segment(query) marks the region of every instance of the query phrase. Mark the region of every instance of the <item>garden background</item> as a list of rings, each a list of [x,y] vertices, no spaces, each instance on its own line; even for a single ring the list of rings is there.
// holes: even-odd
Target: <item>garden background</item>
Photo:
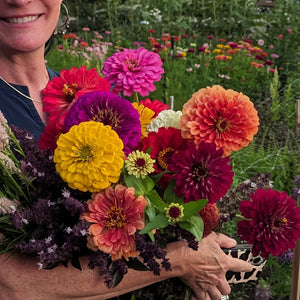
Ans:
[[[71,17],[71,23],[66,33],[56,36],[51,52],[46,57],[48,65],[58,71],[64,68],[85,65],[89,68],[95,67],[100,73],[104,60],[119,49],[145,47],[159,53],[163,61],[165,73],[161,81],[156,84],[157,89],[146,98],[157,99],[172,106],[174,101],[174,109],[179,110],[192,94],[201,88],[218,84],[249,96],[258,111],[260,119],[259,132],[249,146],[230,156],[235,174],[233,192],[238,200],[238,193],[235,189],[244,181],[260,174],[267,174],[275,189],[285,191],[296,198],[300,182],[300,172],[299,161],[300,155],[296,105],[300,97],[299,45],[300,39],[300,2],[292,0],[287,0],[258,2],[253,0],[126,0],[87,1],[83,0],[65,0]],[[280,260],[270,257],[259,280],[253,283],[234,285],[230,299],[238,300],[254,299],[255,289],[260,288],[266,297],[261,299],[290,299],[292,265],[291,261],[292,253],[288,253]],[[231,224],[226,230],[230,231]]]

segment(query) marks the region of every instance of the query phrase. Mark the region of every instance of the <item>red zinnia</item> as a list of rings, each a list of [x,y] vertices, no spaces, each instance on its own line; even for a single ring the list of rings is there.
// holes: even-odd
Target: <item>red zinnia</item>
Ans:
[[[182,138],[180,130],[172,127],[166,128],[162,127],[158,129],[158,132],[150,132],[147,137],[143,139],[140,146],[140,150],[145,151],[149,148],[151,148],[150,157],[155,160],[154,167],[156,173],[160,173],[168,170],[168,165],[173,154],[177,152],[177,151],[186,147],[186,141]],[[169,182],[171,178],[171,174],[165,173],[160,181],[161,186],[166,186]]]
[[[214,204],[210,203],[206,203],[208,204],[201,210],[200,209],[199,215],[202,217],[204,225],[203,237],[205,237],[209,235],[216,226],[218,224],[219,218],[219,211],[217,206],[214,202]]]
[[[182,129],[182,136],[192,141],[198,145],[201,141],[214,142],[218,149],[222,148],[225,156],[230,154],[232,150],[236,151],[243,147],[247,146],[257,132],[258,131],[259,119],[253,104],[248,97],[231,89],[227,90],[218,85],[211,87],[203,88],[193,94],[191,99],[185,103],[182,110],[183,114],[180,120],[180,125]]]
[[[161,111],[165,110],[169,110],[169,106],[166,104],[165,104],[158,100],[152,100],[148,98],[145,99],[140,101],[139,105],[143,105],[148,108],[155,112],[155,115],[152,117],[155,118]]]
[[[174,173],[174,177],[176,181],[176,187],[174,190],[179,197],[184,196],[184,201],[186,202],[195,201],[201,199],[208,199],[209,203],[214,203],[224,196],[232,184],[233,176],[232,168],[230,164],[230,157],[222,157],[223,153],[222,149],[216,150],[215,144],[202,141],[198,146],[192,143],[187,143],[187,147],[184,151],[179,151],[171,157],[171,160],[168,167],[170,171]]]
[[[88,92],[95,91],[103,91],[110,92],[110,83],[104,78],[100,77],[95,68],[87,70],[85,65],[79,68],[73,67],[68,70],[64,69],[60,72],[60,76],[54,78],[47,84],[46,88],[42,91],[43,95],[43,110],[49,114],[49,118],[48,119],[49,123],[54,122],[57,124],[57,130],[60,131],[63,127],[63,122],[67,112],[71,105],[82,95]]]
[[[284,192],[279,192],[271,189],[267,190],[258,189],[256,192],[250,195],[252,201],[241,201],[239,209],[246,220],[240,221],[238,224],[238,233],[242,239],[253,245],[252,250],[254,256],[256,256],[260,253],[263,258],[267,258],[271,253],[274,256],[278,256],[287,251],[295,247],[295,243],[300,236],[300,208],[296,206],[295,200]]]

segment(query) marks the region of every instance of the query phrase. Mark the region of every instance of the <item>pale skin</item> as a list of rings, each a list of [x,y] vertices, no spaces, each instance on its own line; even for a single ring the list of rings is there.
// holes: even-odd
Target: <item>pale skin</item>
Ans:
[[[84,270],[80,271],[72,267],[67,268],[60,266],[52,270],[38,270],[37,261],[33,258],[22,255],[8,253],[0,256],[0,300],[30,300],[85,299],[94,300],[106,299],[120,295],[168,278],[178,277],[193,290],[192,300],[220,300],[221,295],[226,295],[230,293],[230,287],[226,280],[225,275],[228,270],[249,272],[253,269],[249,263],[231,257],[224,254],[221,248],[232,248],[237,242],[221,234],[212,233],[199,243],[199,251],[194,251],[188,248],[184,242],[176,242],[169,245],[167,249],[172,268],[171,272],[162,271],[159,277],[154,275],[150,272],[141,272],[130,270],[121,283],[113,289],[109,289],[104,285],[102,277],[94,270],[87,269],[87,257],[80,258]],[[59,16],[61,0],[0,0],[0,75],[7,81],[11,83],[28,86],[31,97],[37,100],[42,100],[41,90],[46,86],[49,79],[44,60],[44,46],[54,30]],[[47,124],[47,116],[42,110],[42,104],[34,103],[36,108],[44,123]]]

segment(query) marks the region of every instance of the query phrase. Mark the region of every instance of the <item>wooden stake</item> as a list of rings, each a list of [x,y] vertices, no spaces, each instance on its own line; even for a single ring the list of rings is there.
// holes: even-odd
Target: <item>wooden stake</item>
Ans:
[[[296,246],[294,250],[293,264],[292,271],[292,282],[291,291],[290,300],[299,300],[300,298],[300,239],[298,239],[297,243],[296,241]],[[300,208],[300,194],[298,191],[297,204]]]
[[[299,137],[300,135],[300,100],[296,100],[296,136]]]

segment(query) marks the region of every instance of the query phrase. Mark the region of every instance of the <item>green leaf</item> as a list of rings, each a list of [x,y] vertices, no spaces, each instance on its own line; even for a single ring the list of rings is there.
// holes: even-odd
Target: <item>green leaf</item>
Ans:
[[[145,195],[145,196],[150,204],[155,207],[161,212],[164,212],[164,208],[166,207],[166,203],[163,201],[159,195],[156,190],[153,190],[151,191]]]
[[[204,224],[202,218],[199,216],[191,216],[188,221],[180,222],[178,222],[178,224],[181,228],[186,230],[193,234],[197,239],[200,242],[202,239],[204,227]]]
[[[176,203],[183,204],[183,197],[178,197],[174,191],[174,189],[176,185],[176,182],[173,178],[170,183],[167,187],[164,193],[163,199],[168,203],[166,204]]]
[[[135,190],[135,195],[144,195],[147,193],[148,193],[154,188],[155,184],[153,180],[148,176],[144,178],[138,178],[133,175],[129,175],[125,167],[123,167],[123,171],[125,183],[126,183],[127,187],[133,187]]]
[[[162,228],[164,228],[169,225],[169,222],[167,217],[163,214],[159,214],[155,217],[148,223],[146,225],[139,233],[141,234],[145,234],[150,232],[155,229]]]
[[[191,217],[192,216],[196,214],[198,214],[199,211],[204,208],[208,201],[209,200],[203,199],[202,199],[195,201],[191,201],[187,203],[183,204],[184,209],[183,214],[184,212],[184,215],[182,219],[184,221]]]

